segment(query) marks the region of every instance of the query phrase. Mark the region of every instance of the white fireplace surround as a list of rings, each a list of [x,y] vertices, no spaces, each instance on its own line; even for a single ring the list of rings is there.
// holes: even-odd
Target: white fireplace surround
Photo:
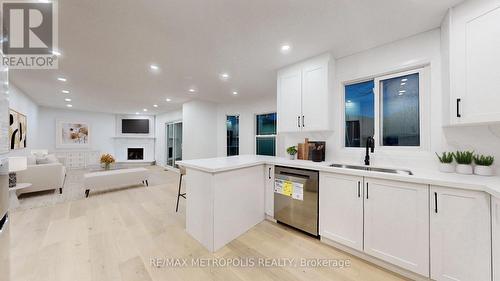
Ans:
[[[114,140],[115,151],[117,162],[128,162],[132,163],[137,162],[153,162],[154,158],[155,138],[153,137],[115,137]],[[128,148],[144,148],[144,160],[128,160]]]

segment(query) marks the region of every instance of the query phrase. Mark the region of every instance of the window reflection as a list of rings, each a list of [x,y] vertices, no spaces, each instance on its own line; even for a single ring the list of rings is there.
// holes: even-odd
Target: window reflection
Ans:
[[[374,84],[374,80],[358,83],[345,86],[345,147],[365,147],[367,138],[374,135],[374,96],[373,92]]]

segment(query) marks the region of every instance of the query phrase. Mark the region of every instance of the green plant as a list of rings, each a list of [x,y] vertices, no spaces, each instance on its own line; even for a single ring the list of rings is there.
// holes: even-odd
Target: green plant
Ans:
[[[454,154],[455,153],[449,152],[443,152],[441,156],[436,153],[436,154],[438,158],[441,163],[449,164],[453,162]]]
[[[456,151],[458,152],[454,153],[454,157],[457,163],[459,164],[466,165],[470,165],[472,164],[474,152],[472,151]]]
[[[288,147],[286,150],[286,152],[290,155],[294,155],[298,153],[296,152],[298,152],[296,147],[295,146],[291,146],[292,147]]]
[[[476,165],[483,166],[491,166],[494,162],[494,157],[492,156],[476,155],[472,158],[474,158],[474,162]]]

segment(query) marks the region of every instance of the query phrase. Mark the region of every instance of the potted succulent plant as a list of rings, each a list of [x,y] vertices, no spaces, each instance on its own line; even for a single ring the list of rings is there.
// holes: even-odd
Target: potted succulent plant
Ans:
[[[474,173],[477,175],[488,176],[492,176],[494,173],[492,165],[494,162],[494,157],[492,156],[476,155],[473,157],[475,165],[474,169]]]
[[[457,151],[454,155],[455,161],[457,162],[456,171],[456,173],[469,175],[473,173],[472,163],[473,159],[474,152],[472,151]]]
[[[294,160],[297,153],[298,152],[296,147],[295,146],[291,146],[286,149],[287,154],[289,154],[290,160]]]
[[[451,173],[455,172],[455,166],[453,163],[454,153],[450,152],[443,152],[441,156],[436,153],[437,156],[440,162],[439,168],[439,172],[440,171],[444,173]]]

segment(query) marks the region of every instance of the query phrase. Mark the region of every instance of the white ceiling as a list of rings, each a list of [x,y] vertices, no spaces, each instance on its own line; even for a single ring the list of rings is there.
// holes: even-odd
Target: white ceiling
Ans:
[[[260,97],[275,95],[275,78],[277,69],[300,60],[330,50],[335,57],[341,57],[438,27],[447,9],[462,0],[208,0],[65,0],[59,2],[59,44],[62,55],[58,70],[11,70],[11,81],[41,105],[65,108],[63,89],[71,90],[73,109],[118,113],[134,113],[148,107],[149,113],[164,112],[178,107],[187,100],[195,98],[220,102],[253,99]],[[285,42],[292,44],[292,51],[286,55],[280,54],[280,46]],[[156,63],[162,69],[157,73],[151,73],[149,63]],[[224,82],[218,78],[221,72],[228,72],[232,78]],[[189,87],[194,87],[199,91],[194,95],[188,94]],[[69,80],[65,83],[55,79],[62,75]],[[164,102],[166,98],[172,98],[172,103]],[[240,95],[232,96],[235,89]]]

